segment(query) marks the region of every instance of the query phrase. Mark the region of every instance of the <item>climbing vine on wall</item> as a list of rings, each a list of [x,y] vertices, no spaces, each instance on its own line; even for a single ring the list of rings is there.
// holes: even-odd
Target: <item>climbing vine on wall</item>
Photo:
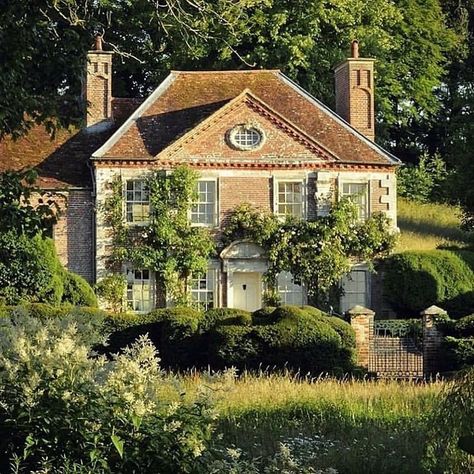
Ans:
[[[290,271],[296,283],[304,284],[309,295],[321,306],[327,303],[330,293],[349,270],[355,261],[364,261],[370,264],[375,259],[388,254],[395,247],[396,237],[391,227],[390,221],[383,213],[375,214],[364,222],[358,220],[356,206],[346,198],[334,204],[328,215],[311,220],[291,219],[281,222],[278,217],[244,204],[235,209],[224,232],[224,240],[229,241],[246,238],[262,246],[268,255],[269,267],[266,277],[270,287],[275,285],[278,272]]]
[[[124,263],[130,263],[136,268],[146,268],[155,272],[158,293],[178,304],[188,304],[190,279],[207,271],[208,261],[214,250],[214,241],[208,229],[191,225],[190,216],[192,204],[196,199],[198,173],[186,167],[179,167],[170,173],[159,171],[152,172],[147,178],[150,200],[150,219],[148,224],[139,226],[127,225],[124,220],[123,201],[124,184],[119,174],[110,181],[111,194],[105,199],[102,209],[105,223],[111,230],[112,250],[108,264],[111,270],[117,272]]]

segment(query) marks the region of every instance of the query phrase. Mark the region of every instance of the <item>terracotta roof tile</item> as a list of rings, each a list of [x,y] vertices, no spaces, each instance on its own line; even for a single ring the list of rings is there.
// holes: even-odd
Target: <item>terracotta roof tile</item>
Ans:
[[[93,134],[75,129],[71,130],[59,130],[53,140],[43,126],[36,126],[29,131],[28,135],[15,141],[7,137],[0,142],[0,172],[8,170],[19,170],[29,168],[36,168],[39,173],[38,185],[46,189],[55,189],[73,187],[91,187],[91,173],[87,164],[92,153],[103,144],[114,130]]]
[[[261,99],[276,111],[347,163],[392,164],[386,152],[363,139],[358,133],[353,131],[325,107],[302,93],[286,78],[279,71],[273,70],[256,71],[184,72],[172,72],[174,79],[158,98],[146,108],[107,150],[107,145],[101,158],[126,159],[152,159],[165,148],[210,115],[247,89]]]

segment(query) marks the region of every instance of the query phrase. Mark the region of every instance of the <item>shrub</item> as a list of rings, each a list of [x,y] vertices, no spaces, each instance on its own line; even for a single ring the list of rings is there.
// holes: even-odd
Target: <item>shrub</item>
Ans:
[[[205,312],[200,325],[200,331],[204,332],[216,326],[229,325],[248,326],[252,324],[252,315],[248,311],[232,308],[214,308]]]
[[[420,311],[433,304],[441,306],[454,316],[460,316],[474,311],[474,253],[466,251],[431,250],[433,251],[406,252],[395,255],[385,261],[384,295],[396,311],[408,315],[418,315]]]
[[[103,298],[113,312],[118,313],[123,310],[124,296],[126,288],[126,280],[124,275],[120,274],[110,274],[99,281],[96,285],[96,290],[99,297]]]
[[[174,379],[167,379],[160,369],[156,352],[152,345],[144,338],[111,360],[100,357],[91,357],[90,334],[69,317],[42,320],[18,314],[13,317],[0,320],[0,394],[2,401],[0,408],[0,426],[1,438],[9,441],[0,445],[0,471],[31,472],[86,472],[109,473],[152,472],[209,472],[200,458],[207,447],[213,428],[210,409],[204,398],[184,403]],[[172,403],[165,403],[161,394],[165,391],[171,395]],[[62,470],[61,466],[74,466],[69,470]]]
[[[457,338],[450,336],[444,337],[443,346],[444,359],[443,362],[446,369],[453,370],[458,370],[462,368],[474,365],[474,338]]]
[[[75,306],[80,306],[97,307],[97,299],[92,288],[86,280],[80,276],[70,271],[64,271],[64,292],[62,298],[62,303],[70,303]]]
[[[210,364],[216,368],[222,368],[234,366],[239,367],[254,367],[259,364],[262,351],[252,336],[253,334],[253,328],[246,326],[230,326],[218,326],[212,330],[209,336],[208,347],[208,355]]]
[[[55,252],[53,240],[49,239],[43,239],[39,235],[32,238],[12,232],[0,233],[0,295],[4,300],[6,304],[16,304],[22,301],[33,301],[50,303],[59,305],[62,299],[63,291],[63,282],[61,276],[62,268]]]
[[[310,310],[293,306],[281,306],[272,311],[266,310],[255,312],[253,316],[260,324],[252,326],[220,326],[211,331],[209,349],[209,362],[218,367],[233,366],[257,369],[263,365],[282,369],[286,367],[291,369],[314,373],[339,369],[346,371],[354,368],[354,337],[352,329],[346,322],[328,316],[314,308]]]
[[[474,336],[474,314],[471,314],[460,319],[455,322],[454,327],[455,332],[458,337],[467,337]]]

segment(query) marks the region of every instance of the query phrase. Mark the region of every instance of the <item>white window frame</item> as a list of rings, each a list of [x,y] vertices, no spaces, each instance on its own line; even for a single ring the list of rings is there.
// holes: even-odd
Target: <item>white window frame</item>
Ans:
[[[220,276],[218,268],[214,266],[210,266],[207,270],[205,274],[192,279],[189,289],[192,304],[200,309],[204,309],[205,310],[219,307],[219,278]],[[208,306],[209,301],[206,296],[212,293],[212,306]],[[206,284],[206,288],[200,288],[200,282],[203,282],[204,280]],[[211,281],[213,287],[209,289],[207,286]],[[198,288],[193,288],[196,281],[198,282]],[[202,295],[204,298],[200,299]]]
[[[281,219],[288,217],[296,217],[302,219],[307,219],[307,178],[279,178],[275,177],[273,181],[273,204],[274,214],[276,215]],[[279,185],[285,183],[297,183],[301,184],[301,193],[302,207],[301,216],[295,216],[292,214],[284,214],[279,212]]]
[[[125,224],[132,226],[147,226],[150,222],[150,214],[151,210],[149,188],[148,191],[148,200],[142,200],[138,201],[132,200],[133,201],[128,200],[127,196],[128,192],[136,193],[135,189],[129,191],[128,188],[129,183],[133,183],[140,182],[146,184],[146,178],[130,178],[125,180],[123,192],[123,211],[125,219]],[[140,221],[129,221],[128,218],[129,213],[128,210],[128,204],[131,203],[139,204],[143,207],[148,203],[148,218]],[[145,191],[141,190],[140,192],[142,193]],[[132,213],[132,219],[133,217],[133,211]]]
[[[155,308],[155,279],[154,274],[151,270],[145,269],[136,269],[131,266],[127,266],[124,271],[126,280],[126,293],[125,295],[126,307],[136,313],[143,314],[149,312]],[[143,296],[144,287],[143,287],[146,282],[148,282],[148,290],[149,298],[146,300],[142,298],[135,298],[135,285],[141,285],[142,287],[141,291]],[[148,272],[148,278],[137,278],[136,277],[137,272]],[[146,306],[144,303],[145,301],[150,301]],[[129,298],[130,292],[131,290],[131,298]],[[132,287],[129,289],[130,283]]]
[[[305,305],[307,301],[307,297],[306,292],[304,285],[299,285],[294,283],[292,274],[289,272],[280,272],[277,276],[276,284],[277,288],[277,292],[283,304],[289,304],[294,305],[301,306]],[[297,294],[301,296],[300,301],[295,303],[293,300],[288,301],[287,295],[294,295]],[[285,277],[285,281],[281,282],[285,284],[280,286],[280,278]]]
[[[344,292],[340,298],[340,307],[342,313],[350,309],[356,304],[364,306],[370,308],[371,304],[371,280],[370,273],[366,265],[356,265],[351,268],[349,273],[344,276],[340,283],[342,288]],[[344,280],[351,279],[351,273],[356,272],[364,273],[365,279],[365,293],[364,302],[357,301],[353,304],[348,305],[348,307],[343,309],[343,302],[347,295],[356,295],[361,293],[357,291],[346,293],[344,286]]]
[[[370,180],[362,178],[363,179],[345,179],[343,178],[339,180],[339,194],[340,198],[349,197],[355,194],[345,194],[343,191],[344,185],[364,185],[366,188],[366,203],[365,216],[361,216],[359,211],[360,207],[358,205],[358,219],[363,222],[368,219],[371,215],[371,207],[370,200],[371,202],[370,185]],[[359,203],[355,203],[356,205]]]
[[[193,222],[193,209],[194,205],[205,204],[207,205],[211,203],[201,201],[194,202],[191,208],[189,216],[190,221],[192,226],[201,227],[207,227],[212,228],[217,227],[219,218],[219,195],[218,178],[209,178],[203,177],[198,180],[198,187],[199,183],[208,182],[213,182],[215,190],[214,193],[215,200],[213,210],[213,217],[212,222],[208,223],[197,222]],[[199,194],[199,188],[198,191]]]

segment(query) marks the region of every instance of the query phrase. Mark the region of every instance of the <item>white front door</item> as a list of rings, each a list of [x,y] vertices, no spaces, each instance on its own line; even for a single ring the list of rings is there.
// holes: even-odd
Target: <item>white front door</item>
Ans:
[[[261,273],[255,272],[234,272],[232,276],[232,280],[233,302],[232,307],[249,311],[254,311],[262,307],[262,286]]]

